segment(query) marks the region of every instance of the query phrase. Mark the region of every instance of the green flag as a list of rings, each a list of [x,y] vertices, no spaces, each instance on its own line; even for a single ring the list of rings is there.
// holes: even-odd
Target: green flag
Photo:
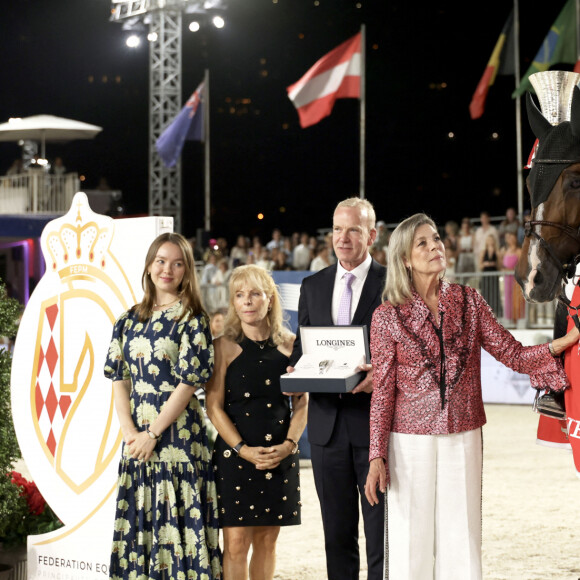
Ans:
[[[534,92],[528,76],[537,72],[548,70],[551,65],[558,63],[576,64],[577,60],[576,39],[576,23],[575,0],[568,0],[549,31],[531,65],[521,80],[519,87],[513,93],[511,97],[515,98],[521,95],[526,91]]]

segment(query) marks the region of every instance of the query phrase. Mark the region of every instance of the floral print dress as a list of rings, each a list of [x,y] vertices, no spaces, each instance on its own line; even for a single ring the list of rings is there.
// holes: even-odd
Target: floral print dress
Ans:
[[[221,578],[221,554],[219,548],[217,497],[202,406],[193,395],[189,404],[173,424],[163,432],[150,459],[145,462],[131,458],[124,442],[119,466],[118,489],[110,574],[113,579],[210,580]],[[149,320],[141,323],[133,311],[126,312],[115,323],[104,374],[113,381],[131,379],[130,408],[135,425],[143,430],[154,421],[168,399],[180,382],[195,387],[205,385],[213,369],[213,348],[207,316],[183,316],[183,306],[179,303],[164,311],[155,311]]]

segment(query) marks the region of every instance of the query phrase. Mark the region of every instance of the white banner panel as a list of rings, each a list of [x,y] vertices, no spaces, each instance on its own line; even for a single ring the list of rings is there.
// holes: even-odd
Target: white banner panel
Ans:
[[[41,236],[41,245],[46,264],[46,272],[30,298],[20,324],[15,346],[11,377],[12,410],[17,437],[28,470],[47,502],[66,526],[55,532],[28,538],[28,578],[91,580],[107,578],[113,530],[115,494],[121,435],[113,402],[111,381],[104,378],[103,370],[114,320],[142,297],[141,278],[147,249],[156,236],[173,228],[173,218],[153,217],[117,220],[91,212],[85,193],[77,193],[67,214],[48,223]]]
[[[525,404],[531,405],[536,392],[531,386],[528,375],[518,373],[510,369],[495,359],[482,349],[481,370],[482,390],[484,403]],[[551,341],[552,329],[538,329],[536,330],[512,330],[511,332],[516,339],[526,346],[545,343]]]

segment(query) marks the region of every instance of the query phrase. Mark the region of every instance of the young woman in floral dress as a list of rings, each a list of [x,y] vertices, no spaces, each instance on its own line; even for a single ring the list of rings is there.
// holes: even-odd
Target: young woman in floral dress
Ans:
[[[124,441],[119,468],[118,488],[110,573],[112,579],[180,579],[211,580],[221,578],[221,556],[219,545],[216,491],[202,407],[194,394],[197,388],[206,384],[213,370],[213,350],[208,317],[202,308],[191,247],[181,234],[168,233],[156,238],[149,249],[143,274],[144,297],[142,301],[123,314],[116,322],[104,374],[113,381],[113,393]]]

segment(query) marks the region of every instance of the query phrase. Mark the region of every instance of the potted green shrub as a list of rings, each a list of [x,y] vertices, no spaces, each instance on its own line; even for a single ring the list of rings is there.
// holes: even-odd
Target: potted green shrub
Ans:
[[[12,356],[8,348],[0,349],[0,541],[4,542],[12,527],[14,521],[23,515],[26,502],[20,495],[18,488],[13,484],[9,475],[13,469],[14,462],[21,457],[12,419],[10,400],[10,377]],[[0,337],[14,339],[17,329],[18,319],[21,313],[21,307],[17,300],[8,297],[4,284],[0,283]]]
[[[26,558],[26,544],[28,535],[44,533],[54,530],[62,525],[54,513],[47,504],[34,483],[26,480],[22,475],[14,470],[14,462],[21,458],[21,454],[14,429],[11,410],[10,395],[10,377],[12,357],[10,348],[0,348],[0,562],[11,565]],[[18,301],[7,296],[5,286],[0,282],[0,337],[15,338],[22,308]],[[16,573],[15,578],[27,577]]]

